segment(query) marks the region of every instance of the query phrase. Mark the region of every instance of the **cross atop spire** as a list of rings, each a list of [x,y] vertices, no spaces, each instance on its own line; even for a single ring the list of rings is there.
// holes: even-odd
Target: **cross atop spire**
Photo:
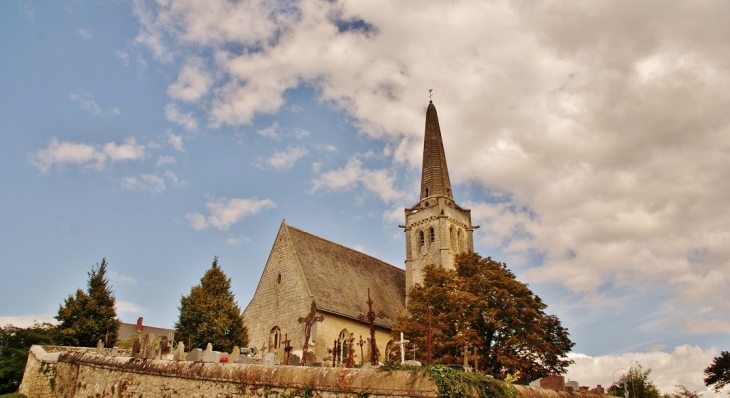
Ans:
[[[453,198],[444,149],[436,109],[432,102],[433,101],[429,101],[426,116],[423,156],[422,177],[420,199],[424,199],[433,196],[442,196],[447,197],[453,200]]]

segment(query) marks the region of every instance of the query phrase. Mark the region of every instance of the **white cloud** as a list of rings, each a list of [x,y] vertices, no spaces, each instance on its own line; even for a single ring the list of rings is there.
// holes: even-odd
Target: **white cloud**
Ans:
[[[207,93],[213,82],[211,76],[202,68],[202,61],[195,59],[183,66],[178,75],[177,81],[169,86],[167,91],[168,95],[174,99],[186,102],[193,102],[197,101]]]
[[[388,203],[403,198],[404,195],[394,187],[395,179],[394,173],[385,169],[373,170],[363,168],[361,160],[352,157],[344,167],[339,169],[325,172],[314,171],[319,175],[313,181],[313,192],[323,188],[334,190],[351,190],[358,186],[362,186],[365,189],[379,196],[384,202]]]
[[[137,144],[135,138],[129,137],[122,145],[110,142],[101,146],[84,143],[60,142],[55,138],[51,139],[48,146],[30,155],[29,160],[31,164],[43,172],[47,172],[54,166],[59,167],[66,164],[82,166],[86,168],[103,169],[107,162],[113,162],[143,159],[146,150],[143,145]]]
[[[143,314],[147,312],[146,308],[138,304],[130,302],[118,300],[116,302],[116,310],[118,314],[125,314],[138,315]]]
[[[73,101],[77,103],[82,110],[88,111],[94,115],[99,116],[117,116],[121,114],[120,108],[116,107],[108,111],[103,111],[98,105],[95,101],[93,96],[89,93],[81,92],[83,93],[73,93],[68,96]]]
[[[129,65],[130,55],[127,53],[123,52],[119,50],[115,50],[116,57],[123,61],[124,66],[128,67]]]
[[[569,354],[575,363],[570,366],[565,378],[578,381],[581,386],[594,387],[599,384],[606,388],[612,384],[614,375],[616,381],[627,371],[623,369],[640,364],[644,370],[653,369],[648,379],[653,381],[662,393],[673,393],[676,385],[683,385],[690,390],[700,392],[707,398],[714,396],[721,397],[722,393],[714,393],[711,388],[705,386],[703,382],[704,377],[703,370],[712,363],[714,357],[720,353],[714,348],[704,350],[698,346],[682,345],[674,348],[672,352],[657,351],[638,353],[626,353],[593,357],[581,354]]]
[[[134,190],[147,191],[153,194],[157,194],[163,192],[168,188],[168,184],[173,187],[177,188],[186,185],[187,181],[180,180],[174,172],[168,170],[164,172],[162,177],[154,174],[143,173],[138,176],[124,177],[121,182],[123,187],[130,190]]]
[[[137,284],[138,282],[137,280],[129,276],[124,275],[112,270],[113,271],[109,271],[109,277],[110,281],[119,282],[127,284]]]
[[[278,130],[279,130],[279,126],[277,122],[275,122],[270,126],[256,131],[259,135],[270,138],[275,139],[279,139]]]
[[[86,39],[90,39],[93,38],[93,34],[91,30],[90,29],[86,29],[81,28],[77,29],[77,34]]]
[[[306,148],[299,146],[295,147],[289,146],[284,150],[275,152],[268,158],[264,162],[267,166],[279,171],[288,170],[293,166],[295,162],[308,154],[308,150]]]
[[[211,201],[205,204],[210,213],[207,217],[199,213],[190,213],[185,216],[194,229],[199,230],[210,227],[214,227],[220,230],[225,230],[245,217],[257,214],[263,210],[276,207],[275,203],[268,199],[260,200],[253,198],[233,198],[231,199],[222,199]]]
[[[53,324],[57,324],[57,321],[53,318],[55,314],[23,314],[25,315],[11,316],[0,316],[0,327],[4,327],[8,325],[12,325],[19,328],[26,328],[34,326],[36,324],[48,323]]]
[[[133,4],[142,27],[137,41],[146,44],[159,59],[193,56],[203,50],[215,55],[206,72],[216,77],[205,104],[212,125],[250,124],[257,115],[276,112],[286,105],[286,92],[305,84],[313,86],[319,98],[346,112],[363,134],[387,141],[395,163],[419,167],[427,89],[433,88],[453,182],[482,187],[497,203],[481,203],[473,215],[481,219],[484,245],[499,246],[515,261],[537,266],[524,274],[529,280],[560,284],[586,298],[597,298],[601,287],[642,290],[648,287],[667,292],[677,313],[664,318],[694,333],[700,324],[720,332],[730,320],[730,216],[727,210],[730,92],[728,24],[716,16],[730,13],[730,3],[670,4],[654,0],[641,3],[568,1],[559,3],[483,1],[423,2],[416,10],[410,2],[327,2],[303,0],[283,10],[270,3],[209,1],[202,5],[192,0],[154,4],[138,0]],[[313,189],[353,189],[360,185],[381,195],[386,202],[400,198],[386,170],[365,170],[358,161],[350,161],[344,168],[318,174]],[[359,20],[366,29],[342,29]],[[232,42],[246,50],[230,52]],[[695,307],[712,309],[695,316]],[[377,184],[364,176],[380,177]],[[683,318],[697,321],[684,326]]]
[[[179,179],[177,175],[168,169],[166,172],[165,170],[164,176],[169,182],[173,187],[181,187],[188,184],[188,182],[184,180]]]
[[[237,236],[231,236],[226,239],[226,243],[231,246],[237,246],[245,242],[250,244],[251,240],[249,237],[243,235],[239,235]]]
[[[148,191],[155,194],[165,191],[167,189],[164,179],[156,175],[150,174],[142,174],[137,177],[126,177],[122,179],[122,184],[124,188],[131,190],[137,190]]]
[[[168,120],[181,126],[188,130],[193,131],[197,129],[198,125],[197,121],[191,112],[181,112],[175,104],[170,103],[166,106],[165,111],[165,115]]]
[[[167,133],[168,139],[167,143],[173,148],[178,151],[184,152],[183,145],[183,139],[182,135],[176,135],[170,132]]]
[[[163,166],[169,164],[175,164],[176,162],[176,158],[172,156],[166,156],[160,155],[157,162],[156,163],[157,166]]]

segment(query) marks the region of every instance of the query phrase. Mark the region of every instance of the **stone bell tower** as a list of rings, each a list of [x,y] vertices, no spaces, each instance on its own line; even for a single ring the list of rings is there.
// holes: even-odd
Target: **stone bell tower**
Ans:
[[[406,251],[406,294],[410,292],[411,287],[415,284],[423,283],[423,268],[429,264],[436,264],[450,269],[454,267],[454,258],[459,252],[473,252],[473,231],[479,226],[473,226],[471,220],[471,210],[463,208],[454,202],[436,108],[430,100],[427,110],[426,117],[421,185],[419,202],[405,209],[405,221]]]

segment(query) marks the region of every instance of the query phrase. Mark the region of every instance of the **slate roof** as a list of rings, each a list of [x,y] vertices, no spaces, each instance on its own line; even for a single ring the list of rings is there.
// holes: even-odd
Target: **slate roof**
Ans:
[[[421,199],[433,196],[444,196],[453,200],[450,181],[438,118],[435,106],[430,101],[427,109],[424,142],[422,170],[421,195]]]
[[[304,275],[306,284],[316,300],[318,310],[356,319],[359,315],[368,313],[367,296],[367,289],[370,288],[370,294],[373,301],[373,310],[377,313],[383,310],[384,318],[375,320],[376,325],[390,328],[404,312],[405,300],[405,271],[368,255],[288,225],[284,222],[282,226],[286,230]]]

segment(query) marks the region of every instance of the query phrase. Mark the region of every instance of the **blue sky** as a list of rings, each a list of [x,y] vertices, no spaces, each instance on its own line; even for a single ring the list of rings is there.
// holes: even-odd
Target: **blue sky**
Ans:
[[[351,2],[103,1],[8,1],[0,3],[0,181],[2,185],[0,244],[0,322],[19,324],[50,320],[65,297],[86,284],[86,271],[106,257],[122,321],[172,327],[181,295],[188,294],[216,255],[230,279],[239,304],[244,308],[251,297],[281,221],[403,267],[403,209],[417,200],[427,89],[434,89],[456,201],[474,210],[476,251],[503,261],[545,301],[571,331],[577,360],[568,376],[587,384],[609,384],[606,374],[636,361],[662,375],[659,386],[667,393],[678,383],[703,391],[701,371],[727,343],[730,330],[730,213],[726,210],[729,168],[730,94],[728,5],[647,2],[640,5],[568,2],[562,7],[504,2]]]

